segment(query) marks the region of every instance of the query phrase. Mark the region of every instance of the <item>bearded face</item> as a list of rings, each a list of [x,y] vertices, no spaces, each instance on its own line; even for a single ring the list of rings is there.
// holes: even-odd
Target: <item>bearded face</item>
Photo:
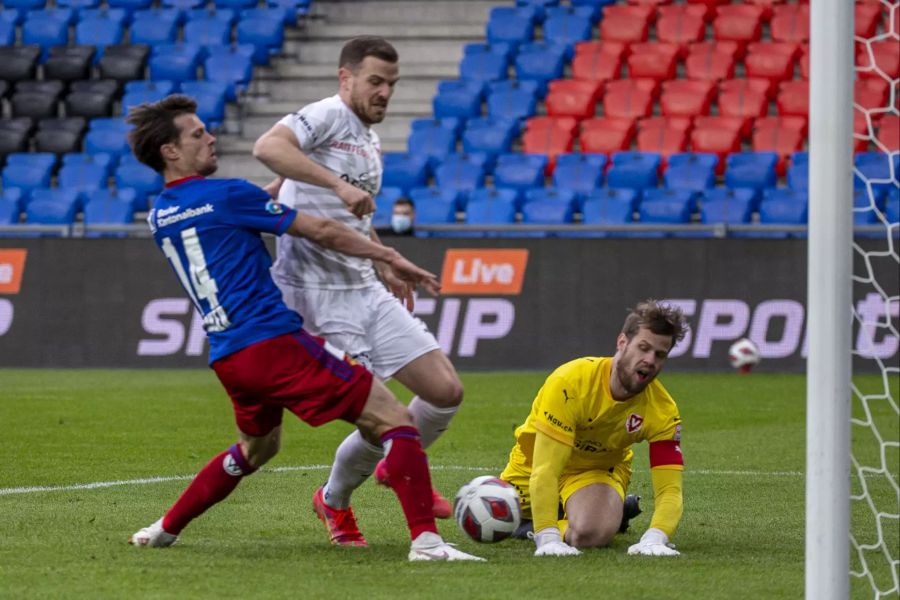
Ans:
[[[624,334],[620,334],[617,340],[617,349],[615,365],[615,370],[612,376],[628,397],[638,394],[646,388],[661,371],[668,357],[672,344],[671,336],[654,334],[649,329],[641,327],[635,335],[629,340]]]

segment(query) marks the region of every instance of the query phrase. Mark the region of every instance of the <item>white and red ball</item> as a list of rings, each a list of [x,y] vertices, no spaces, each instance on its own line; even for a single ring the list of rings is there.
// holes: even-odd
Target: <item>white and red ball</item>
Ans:
[[[736,369],[743,373],[749,373],[760,361],[760,355],[759,350],[755,343],[747,338],[742,338],[730,346],[728,355],[730,364]]]
[[[480,476],[463,486],[457,494],[454,503],[454,515],[458,525],[474,541],[491,543],[501,541],[511,536],[521,523],[521,512],[518,494],[513,486],[507,482],[493,476]]]

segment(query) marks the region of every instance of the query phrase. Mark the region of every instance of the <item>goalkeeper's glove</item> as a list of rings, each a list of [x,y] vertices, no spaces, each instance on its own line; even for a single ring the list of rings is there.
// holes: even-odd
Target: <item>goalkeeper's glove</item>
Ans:
[[[579,550],[565,543],[561,538],[559,529],[554,527],[545,528],[538,532],[531,534],[537,547],[534,556],[573,556],[582,554]]]
[[[674,545],[669,543],[667,535],[661,530],[654,528],[650,528],[644,533],[639,542],[629,547],[628,551],[628,555],[658,556],[677,556],[681,553],[674,549]]]

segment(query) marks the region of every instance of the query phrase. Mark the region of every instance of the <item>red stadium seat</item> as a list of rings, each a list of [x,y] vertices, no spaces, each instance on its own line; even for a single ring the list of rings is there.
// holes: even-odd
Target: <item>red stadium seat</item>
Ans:
[[[804,80],[784,81],[779,86],[776,101],[777,110],[779,115],[786,116],[795,115],[804,116],[808,115],[809,107],[809,82]]]
[[[889,85],[886,80],[877,78],[859,78],[854,83],[854,103],[865,109],[874,109],[887,107],[889,92]]]
[[[763,22],[769,22],[773,14],[773,8],[777,5],[784,4],[786,0],[745,0],[746,3],[758,6],[763,9],[762,18],[761,16]]]
[[[639,128],[636,141],[638,151],[659,153],[663,158],[660,169],[665,170],[667,157],[675,153],[683,152],[687,149],[688,133],[680,127],[661,126],[657,127],[649,127],[642,124]]]
[[[686,11],[678,11],[665,16],[661,16],[656,25],[657,39],[661,42],[674,44],[678,49],[678,55],[682,58],[687,57],[689,44],[703,40],[705,33],[705,24],[702,16],[691,14]]]
[[[664,127],[673,128],[688,134],[693,125],[692,117],[680,116],[672,117],[658,116],[653,117],[646,117],[638,120],[637,125],[639,131],[641,130]]]
[[[597,52],[581,52],[577,50],[572,62],[572,75],[574,79],[602,82],[613,79],[619,79],[621,71],[622,56],[601,51]]]
[[[740,131],[743,124],[743,120],[729,117],[715,117],[701,116],[694,119],[694,128],[691,133],[692,152],[716,153],[719,158],[717,169],[719,175],[724,173],[727,154],[741,151],[741,140]]]
[[[745,60],[746,77],[755,78],[765,78],[775,83],[793,78],[796,59],[799,52],[798,44],[783,42],[756,42],[748,45],[748,53]]]
[[[600,23],[600,38],[604,40],[626,42],[642,42],[648,40],[649,26],[651,16],[654,12],[652,7],[644,6],[610,5],[603,8],[603,17]]]
[[[557,80],[549,82],[549,91],[545,101],[546,109],[548,116],[570,116],[580,120],[594,116],[596,104],[602,92],[602,81],[574,80],[569,80]]]
[[[857,74],[862,77],[884,78],[886,74],[889,79],[897,79],[900,75],[900,41],[891,39],[869,43],[861,47],[856,56]]]
[[[895,152],[900,151],[900,117],[893,115],[885,115],[879,122],[876,138],[881,150],[886,150],[890,152]]]
[[[808,122],[806,116],[766,116],[754,120],[753,125],[753,129],[783,129],[793,131],[804,137],[807,135]]]
[[[785,176],[787,162],[791,154],[802,149],[806,138],[799,131],[778,127],[766,127],[762,128],[756,127],[753,133],[752,142],[753,151],[760,152],[775,152],[780,156],[776,167],[776,173],[780,176]]]
[[[717,81],[734,77],[735,69],[735,55],[737,51],[737,45],[732,42],[723,42],[719,44],[705,43],[691,44],[688,56],[685,60],[685,71],[687,78],[698,80]]]
[[[706,21],[711,21],[714,15],[710,14],[710,10],[708,6],[704,4],[677,4],[662,6],[658,7],[657,12],[658,16],[657,23],[664,18],[669,19],[679,16],[685,16],[698,17]]]
[[[628,4],[633,5],[644,5],[654,7],[670,4],[673,0],[628,0]]]
[[[854,144],[854,152],[861,152],[869,150],[870,142],[876,137],[874,123],[872,129],[869,128],[869,120],[866,115],[856,111],[854,114],[853,124]]]
[[[602,40],[590,40],[576,43],[575,48],[575,55],[586,54],[590,55],[599,53],[613,56],[621,63],[629,52],[629,44],[625,42]]]
[[[719,85],[719,90],[720,94],[726,92],[750,91],[754,93],[761,93],[770,98],[774,98],[777,92],[777,87],[772,85],[770,81],[766,79],[750,78],[741,78],[721,81]]]
[[[580,148],[583,153],[600,153],[609,154],[630,149],[635,133],[635,121],[627,119],[615,119],[607,117],[592,118],[581,122],[581,132],[579,138]]]
[[[555,166],[555,159],[558,154],[571,152],[573,148],[575,130],[578,122],[572,117],[534,117],[526,121],[525,132],[522,137],[522,148],[525,153],[543,154],[548,156],[548,163],[546,169],[546,174],[550,174]]]
[[[764,116],[768,113],[769,100],[762,85],[754,86],[748,82],[758,81],[768,83],[764,80],[730,80],[721,87],[718,99],[719,115],[738,118],[742,121],[741,133],[743,138],[750,134],[751,119]]]
[[[867,39],[875,36],[877,30],[879,18],[881,17],[882,9],[880,4],[875,2],[869,3],[862,2],[855,5],[855,36]]]
[[[631,45],[631,53],[627,59],[629,78],[646,78],[658,81],[676,78],[678,51],[678,45],[658,42],[656,43],[636,43]]]
[[[707,9],[708,20],[711,20],[715,16],[716,10],[719,6],[729,4],[731,0],[687,0],[688,5],[697,4],[702,5]]]
[[[715,84],[711,81],[678,79],[662,82],[662,92],[660,98],[660,105],[662,114],[668,116],[692,116],[709,114],[715,91]]]
[[[798,43],[809,42],[809,5],[787,4],[773,7],[773,15],[770,25],[770,37],[775,41]]]
[[[758,6],[739,4],[737,5],[726,5],[718,8],[717,15],[713,21],[713,30],[715,39],[733,41],[738,43],[738,55],[742,56],[748,43],[760,40],[762,33],[762,18],[763,9]]]
[[[652,112],[653,106],[653,97],[652,86],[647,85],[648,80],[653,85],[653,80],[628,79],[607,82],[605,95],[603,101],[604,114],[609,117],[618,118],[634,119],[645,116],[649,116]]]
[[[800,74],[802,78],[808,80],[810,71],[809,70],[810,65],[809,60],[809,44],[801,44],[800,49],[800,56],[799,60]]]

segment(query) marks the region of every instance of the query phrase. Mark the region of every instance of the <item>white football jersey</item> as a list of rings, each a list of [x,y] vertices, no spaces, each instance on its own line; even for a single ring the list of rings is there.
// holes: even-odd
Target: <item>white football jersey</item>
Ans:
[[[375,196],[380,189],[383,167],[379,136],[363,124],[337,94],[306,106],[299,111],[284,117],[279,123],[290,128],[295,134],[304,153],[315,162],[337,174],[343,179]],[[271,272],[277,281],[300,287],[324,289],[356,289],[366,287],[378,281],[371,260],[352,257],[320,246],[304,238],[286,235],[277,239],[277,257]],[[371,214],[359,220],[354,216],[340,198],[329,189],[293,180],[286,180],[280,190],[278,202],[318,217],[338,220],[367,237],[371,234]]]

